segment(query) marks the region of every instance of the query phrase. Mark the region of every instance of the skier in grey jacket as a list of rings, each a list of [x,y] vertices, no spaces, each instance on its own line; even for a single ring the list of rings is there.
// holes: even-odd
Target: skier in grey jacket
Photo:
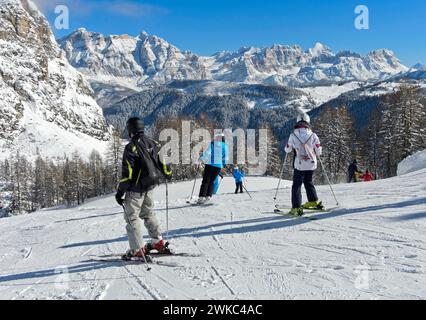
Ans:
[[[127,124],[127,128],[131,141],[125,148],[123,156],[122,173],[122,179],[119,184],[118,190],[116,196],[116,202],[124,208],[124,216],[126,223],[126,227],[130,248],[123,257],[123,260],[130,260],[133,258],[145,258],[153,249],[160,253],[171,253],[168,249],[168,244],[163,240],[159,223],[153,211],[154,203],[153,194],[153,190],[159,183],[162,175],[169,176],[171,173],[166,165],[161,162],[158,153],[159,147],[155,141],[148,138],[144,135],[144,126],[142,121],[138,118],[130,118]],[[145,245],[143,240],[142,231],[142,219],[152,241]]]

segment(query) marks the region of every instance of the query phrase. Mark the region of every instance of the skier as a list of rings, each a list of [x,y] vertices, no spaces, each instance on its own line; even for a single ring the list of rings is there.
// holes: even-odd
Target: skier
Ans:
[[[365,174],[361,177],[364,182],[369,182],[374,180],[374,177],[372,173],[367,169]]]
[[[235,194],[238,194],[238,192],[243,193],[243,179],[245,176],[245,174],[236,167],[235,167],[233,172],[233,176],[235,180],[236,186]]]
[[[215,136],[208,149],[200,158],[201,161],[205,163],[205,165],[202,184],[200,189],[199,198],[197,204],[201,205],[206,203],[210,201],[214,191],[214,183],[220,172],[227,163],[228,161],[228,147],[225,142],[225,134],[220,134]]]
[[[323,209],[322,202],[319,201],[315,187],[312,180],[314,172],[317,169],[318,163],[317,157],[322,154],[322,149],[319,138],[312,130],[310,124],[310,117],[306,114],[298,115],[297,123],[294,131],[290,136],[284,152],[288,153],[295,152],[294,169],[292,192],[292,208],[289,214],[299,216],[303,215],[305,209]],[[308,202],[302,206],[302,198],[301,187],[304,183],[308,199]]]
[[[153,195],[153,190],[164,176],[170,177],[171,173],[167,165],[161,162],[158,152],[159,146],[155,141],[149,138],[144,135],[144,125],[141,119],[137,118],[130,118],[127,123],[127,130],[129,134],[130,143],[126,145],[123,156],[122,167],[122,179],[119,184],[116,199],[117,203],[124,208],[124,216],[126,223],[126,227],[130,249],[122,256],[123,260],[130,260],[133,258],[146,258],[151,259],[149,253],[155,249],[158,253],[169,254],[168,245],[163,239],[160,229],[159,223],[153,211],[154,202]],[[152,240],[145,245],[143,240],[142,231],[142,219]]]
[[[350,183],[354,182],[358,182],[359,180],[358,178],[360,173],[361,173],[358,169],[358,163],[356,159],[350,164],[350,165],[348,169],[348,177],[349,175],[348,182]]]

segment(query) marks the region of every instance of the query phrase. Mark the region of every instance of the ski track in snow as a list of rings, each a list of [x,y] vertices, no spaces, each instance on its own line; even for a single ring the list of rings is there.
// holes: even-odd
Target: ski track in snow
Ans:
[[[96,199],[76,208],[43,210],[37,213],[0,220],[0,299],[9,299],[203,299],[426,299],[425,265],[426,261],[426,197],[421,187],[426,181],[426,169],[408,175],[377,182],[335,185],[336,194],[343,206],[330,213],[313,213],[317,220],[297,219],[266,213],[274,210],[273,194],[278,180],[271,178],[248,178],[247,184],[255,200],[250,200],[247,195],[235,195],[231,193],[234,187],[233,179],[227,178],[223,181],[219,195],[214,198],[215,205],[210,207],[193,207],[185,204],[192,189],[192,182],[170,184],[170,239],[176,251],[194,255],[187,257],[158,257],[149,272],[144,264],[102,261],[101,256],[115,256],[127,250],[124,219],[112,196]],[[156,190],[156,213],[165,228],[165,211],[164,186]],[[334,202],[327,186],[320,186],[317,190],[327,206],[334,207]],[[278,202],[284,204],[290,201],[290,182],[284,181]]]

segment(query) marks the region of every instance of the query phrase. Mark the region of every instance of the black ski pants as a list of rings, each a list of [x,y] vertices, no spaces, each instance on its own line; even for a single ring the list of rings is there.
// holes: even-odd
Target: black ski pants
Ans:
[[[309,203],[310,202],[318,201],[317,193],[315,187],[313,183],[313,175],[314,171],[300,171],[296,169],[294,171],[292,191],[292,208],[298,208],[302,207],[302,194],[301,190],[302,184],[304,185],[307,195]]]
[[[243,182],[238,182],[237,181],[236,186],[235,194],[239,193],[237,192],[243,193]]]
[[[204,170],[202,184],[200,190],[199,197],[212,197],[214,190],[214,183],[219,174],[221,170],[221,168],[209,165],[206,165]]]

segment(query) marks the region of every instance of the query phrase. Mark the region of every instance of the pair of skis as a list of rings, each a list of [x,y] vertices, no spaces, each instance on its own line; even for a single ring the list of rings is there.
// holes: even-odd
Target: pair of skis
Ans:
[[[302,215],[292,215],[288,212],[292,209],[291,208],[283,205],[275,205],[274,214],[291,217],[298,218],[302,218],[310,220],[318,220],[317,218],[307,215],[306,216],[306,212],[310,214],[317,213],[329,213],[336,209],[338,208],[336,208],[326,209],[326,208],[322,206],[317,208],[314,208],[304,209],[305,213]]]
[[[179,264],[166,262],[157,260],[157,258],[164,257],[183,257],[194,258],[202,256],[200,255],[185,253],[173,253],[167,254],[151,253],[150,256],[153,259],[149,259],[147,266],[147,271],[151,271],[151,266],[156,265],[171,267],[175,268],[180,266]],[[90,262],[113,263],[136,264],[140,264],[145,265],[146,263],[142,257],[138,258],[133,258],[129,260],[123,260],[121,254],[112,254],[110,255],[98,256],[90,260]]]
[[[118,262],[129,263],[147,264],[148,269],[146,270],[151,270],[150,264],[151,265],[155,264],[160,265],[171,266],[175,267],[178,265],[172,265],[165,263],[161,261],[156,261],[155,258],[174,256],[175,257],[199,257],[196,255],[185,253],[177,253],[169,248],[170,243],[166,243],[166,249],[164,252],[160,252],[152,251],[144,257],[136,257],[128,258],[124,256],[118,254],[114,254],[99,256],[93,261],[103,262],[116,263]]]

